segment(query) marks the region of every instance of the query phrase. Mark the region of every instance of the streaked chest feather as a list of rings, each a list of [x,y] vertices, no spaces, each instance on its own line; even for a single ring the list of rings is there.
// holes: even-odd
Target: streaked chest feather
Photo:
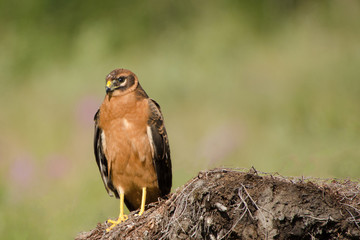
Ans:
[[[132,104],[121,104],[121,101],[115,102],[107,101],[105,100],[100,110],[100,127],[103,129],[102,140],[103,147],[108,159],[112,160],[120,158],[125,159],[135,156],[141,161],[145,161],[146,157],[153,152],[150,145],[150,140],[148,136],[147,122],[148,120],[148,108],[147,101],[145,98],[144,100],[136,102]]]
[[[122,122],[123,120],[123,124],[125,129],[130,129],[132,126],[131,122],[130,124],[129,121],[125,118],[123,118]]]

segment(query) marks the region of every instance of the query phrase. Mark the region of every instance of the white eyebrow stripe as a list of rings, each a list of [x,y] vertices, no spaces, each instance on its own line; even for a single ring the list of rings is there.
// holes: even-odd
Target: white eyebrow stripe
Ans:
[[[127,83],[127,79],[125,79],[123,83],[120,84],[121,87],[125,86]]]

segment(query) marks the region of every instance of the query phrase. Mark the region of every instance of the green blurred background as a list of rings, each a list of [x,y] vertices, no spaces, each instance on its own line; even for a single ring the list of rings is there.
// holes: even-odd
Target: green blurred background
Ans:
[[[79,231],[88,230],[110,217],[115,218],[118,213],[118,201],[107,196],[93,156],[93,116],[104,96],[104,78],[112,70],[119,67],[127,68],[135,72],[147,93],[161,104],[171,144],[175,189],[196,175],[198,171],[220,166],[249,168],[253,166],[260,171],[275,172],[285,175],[324,177],[359,177],[360,170],[360,1],[220,1],[214,4],[204,0],[194,1],[73,1],[25,0],[9,1],[1,0],[0,5],[0,127],[0,239],[72,239]]]

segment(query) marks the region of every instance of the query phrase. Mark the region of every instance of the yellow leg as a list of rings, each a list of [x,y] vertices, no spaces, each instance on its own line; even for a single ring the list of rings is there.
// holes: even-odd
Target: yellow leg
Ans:
[[[128,216],[126,215],[124,215],[124,193],[120,193],[120,213],[118,219],[115,221],[110,219],[106,222],[111,223],[113,224],[108,228],[105,230],[108,232],[117,225],[122,222],[126,221],[128,218]]]
[[[145,209],[146,197],[146,187],[143,187],[142,190],[142,198],[140,212],[139,210],[138,216],[140,216],[144,213]]]

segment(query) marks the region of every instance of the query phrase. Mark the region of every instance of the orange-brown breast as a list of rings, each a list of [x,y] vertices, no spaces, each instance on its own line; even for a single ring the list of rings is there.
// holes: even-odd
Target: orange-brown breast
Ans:
[[[139,208],[141,203],[142,188],[147,186],[147,203],[156,201],[160,194],[157,179],[156,172],[153,165],[151,148],[147,134],[147,123],[149,115],[148,98],[139,99],[134,92],[122,96],[112,97],[106,96],[103,103],[100,108],[100,117],[99,126],[103,129],[105,137],[105,146],[104,150],[108,163],[109,171],[113,185],[119,191],[123,191],[128,202],[135,208]]]

